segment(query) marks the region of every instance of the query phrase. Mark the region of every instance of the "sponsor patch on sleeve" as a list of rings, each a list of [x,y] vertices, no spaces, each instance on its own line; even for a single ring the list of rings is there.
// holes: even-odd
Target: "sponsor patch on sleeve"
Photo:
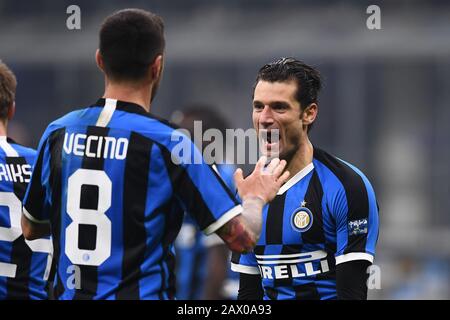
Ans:
[[[367,234],[368,232],[368,222],[366,218],[363,219],[348,221],[348,229],[349,235],[356,235]]]

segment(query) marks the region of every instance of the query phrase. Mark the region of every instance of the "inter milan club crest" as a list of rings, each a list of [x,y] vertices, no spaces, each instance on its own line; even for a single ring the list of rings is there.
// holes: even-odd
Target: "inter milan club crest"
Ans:
[[[294,210],[291,217],[291,222],[292,226],[295,230],[300,232],[304,232],[308,231],[311,227],[313,222],[313,216],[311,211],[306,207],[305,208],[306,203],[307,202],[303,201],[300,207]]]

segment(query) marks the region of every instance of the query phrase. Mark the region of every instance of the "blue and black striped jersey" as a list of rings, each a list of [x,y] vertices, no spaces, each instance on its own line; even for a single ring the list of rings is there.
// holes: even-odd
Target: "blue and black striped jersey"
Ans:
[[[30,180],[32,169],[37,151],[17,144],[12,140],[0,135],[0,299],[18,299],[22,300],[33,299],[47,299],[47,282],[51,261],[52,244],[50,239],[39,239],[31,241],[25,240],[21,229],[22,201],[27,186]]]
[[[242,208],[233,195],[211,167],[205,163],[192,142],[167,123],[149,114],[140,105],[109,99],[100,99],[94,106],[72,112],[49,125],[41,140],[36,163],[24,203],[24,214],[31,220],[37,222],[49,221],[51,225],[57,269],[55,284],[55,297],[61,299],[174,299],[175,291],[173,242],[181,226],[184,211],[191,213],[201,230],[207,234],[214,232],[229,220],[240,213]]]
[[[261,276],[265,299],[336,299],[336,265],[354,260],[365,260],[373,262],[378,234],[378,208],[373,188],[366,177],[355,167],[318,149],[314,148],[313,162],[295,175],[282,187],[273,201],[263,209],[263,226],[261,236],[253,252],[245,255],[233,254],[231,266],[233,271]]]
[[[207,265],[208,251],[211,247],[226,244],[216,235],[206,236],[200,232],[193,219],[190,215],[186,215],[179,234],[175,242],[175,247],[177,259],[177,299],[186,300],[199,300],[203,298],[207,279],[208,270]],[[227,277],[224,282],[221,294],[224,298],[231,299],[235,299],[235,290],[238,286],[239,280],[236,273],[229,271]],[[231,190],[235,191],[233,176],[235,167],[231,165],[220,164],[215,166],[220,176]]]

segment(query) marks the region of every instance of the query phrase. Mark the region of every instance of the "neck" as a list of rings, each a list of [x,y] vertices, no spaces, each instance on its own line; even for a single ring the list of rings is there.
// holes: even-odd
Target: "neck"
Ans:
[[[7,136],[7,122],[8,121],[0,120],[0,136]]]
[[[119,83],[114,83],[106,80],[105,92],[104,93],[103,98],[107,98],[129,102],[137,104],[143,107],[148,112],[150,112],[151,103],[152,89],[148,83],[127,83],[123,82]]]
[[[290,171],[290,178],[296,174],[312,162],[313,158],[313,147],[307,136],[305,137],[300,144],[298,149],[291,159],[288,163],[286,170]]]

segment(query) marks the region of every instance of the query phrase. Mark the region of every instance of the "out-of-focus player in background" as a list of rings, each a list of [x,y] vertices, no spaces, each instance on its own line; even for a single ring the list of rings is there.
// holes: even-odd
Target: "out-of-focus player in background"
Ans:
[[[223,241],[215,234],[205,236],[198,227],[190,215],[186,214],[185,219],[175,242],[176,256],[177,294],[177,298],[183,300],[204,300],[235,299],[239,280],[236,272],[230,272],[228,267],[230,252]],[[191,138],[194,137],[194,129],[201,130],[200,135],[210,129],[219,130],[225,137],[225,131],[229,127],[223,117],[211,107],[200,105],[194,105],[173,113],[172,122],[189,131]],[[236,192],[233,180],[235,165],[224,163],[213,163],[213,167],[231,190]],[[203,151],[208,144],[202,140],[202,145],[196,146]],[[225,155],[225,150],[217,150],[222,153],[224,159]],[[204,159],[209,163],[214,159]]]
[[[39,239],[32,241],[25,240],[22,231],[20,222],[22,209],[22,200],[29,182],[36,155],[36,151],[18,144],[8,137],[7,130],[9,121],[13,118],[15,111],[15,96],[17,83],[14,73],[0,59],[0,299],[18,299],[22,300],[35,299],[48,299],[47,284],[51,262],[52,244],[50,239]]]
[[[22,226],[25,237],[31,239],[53,233],[56,263],[55,298],[60,299],[174,299],[175,290],[173,242],[179,231],[185,210],[191,214],[202,231],[208,234],[216,232],[233,250],[244,252],[251,251],[260,234],[262,207],[275,196],[281,185],[287,180],[288,172],[283,172],[286,162],[275,159],[263,173],[264,157],[259,161],[251,175],[244,180],[241,169],[236,172],[236,184],[242,198],[242,206],[212,168],[207,165],[191,141],[179,133],[168,123],[149,114],[162,74],[165,43],[162,18],[152,13],[137,9],[127,9],[114,13],[105,20],[100,31],[100,47],[96,54],[96,63],[105,75],[105,91],[103,97],[89,107],[72,112],[50,124],[41,138],[37,160],[24,202]],[[172,152],[181,143],[188,148],[190,155]],[[79,277],[80,281],[73,283],[70,279]]]
[[[258,72],[253,95],[253,125],[260,135],[267,138],[262,144],[262,152],[269,156],[276,151],[280,157],[288,162],[287,168],[293,175],[263,211],[263,224],[261,236],[253,252],[246,254],[233,254],[232,269],[241,273],[240,280],[239,299],[367,299],[367,269],[373,261],[378,234],[378,208],[373,188],[364,174],[352,165],[312,145],[307,135],[318,114],[318,94],[321,87],[321,79],[318,71],[302,62],[292,58],[283,58],[262,67]],[[272,136],[273,130],[279,130],[279,141]]]

